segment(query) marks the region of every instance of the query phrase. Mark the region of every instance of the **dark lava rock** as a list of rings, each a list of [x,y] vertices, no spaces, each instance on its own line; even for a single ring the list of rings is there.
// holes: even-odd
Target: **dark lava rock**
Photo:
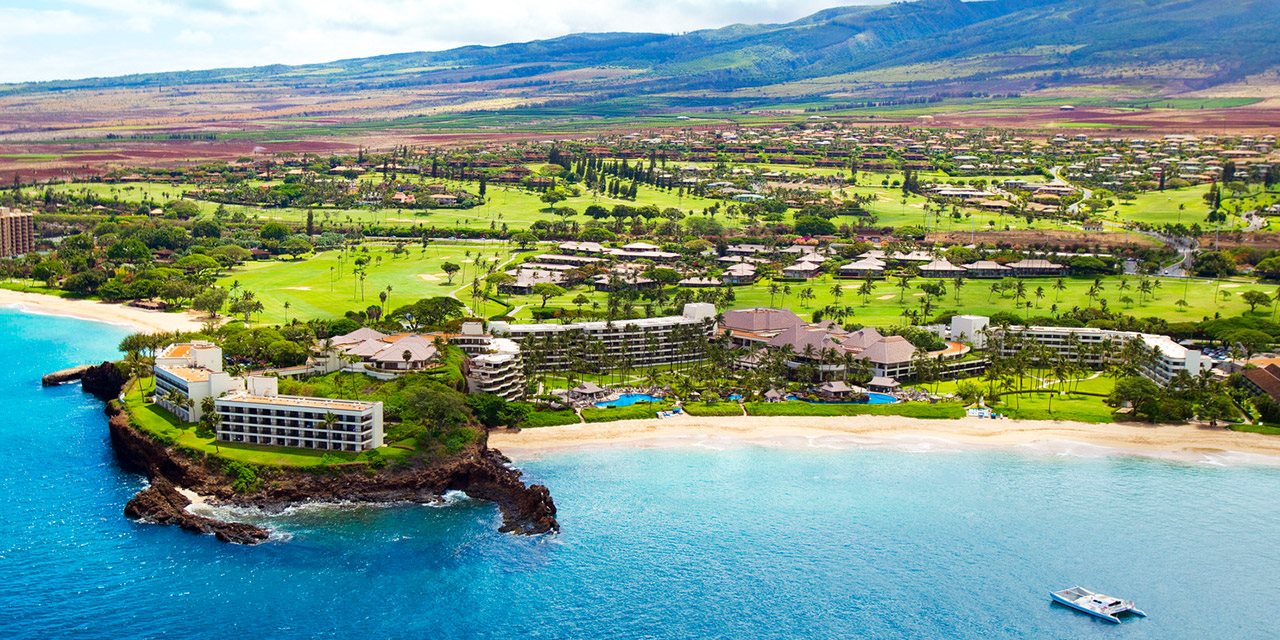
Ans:
[[[110,362],[104,362],[99,365],[92,366],[85,369],[81,375],[81,384],[83,390],[106,402],[118,398],[127,380],[125,376],[115,364]]]

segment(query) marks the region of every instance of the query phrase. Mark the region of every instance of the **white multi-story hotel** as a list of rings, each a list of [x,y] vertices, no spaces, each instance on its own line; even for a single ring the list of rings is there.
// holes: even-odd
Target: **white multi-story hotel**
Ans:
[[[714,334],[716,310],[714,305],[706,303],[685,304],[682,315],[640,319],[586,322],[567,324],[514,324],[498,321],[490,323],[490,330],[495,336],[504,337],[519,343],[528,359],[532,341],[539,341],[543,348],[537,349],[539,359],[535,364],[540,370],[561,369],[568,365],[575,348],[599,344],[604,349],[596,355],[607,368],[616,368],[625,359],[637,367],[696,361],[703,358],[704,349],[692,347],[693,340],[681,340],[686,334],[701,346]]]
[[[225,442],[352,452],[365,451],[384,446],[383,403],[335,399],[278,395],[277,379],[270,377],[252,377],[247,380],[247,389],[215,399],[215,405],[220,419],[216,429],[218,441]]]
[[[221,348],[209,342],[195,341],[196,342],[171,344],[157,355],[153,369],[155,378],[155,402],[184,421],[191,422],[199,421],[203,415],[202,404],[206,398],[216,398],[224,394],[244,390],[244,379],[223,372],[223,356]],[[174,391],[178,396],[187,398],[185,402],[175,402]]]
[[[156,382],[155,402],[184,421],[197,422],[203,417],[202,403],[212,397],[220,420],[215,433],[218,441],[340,451],[362,451],[383,446],[383,403],[279,395],[277,378],[259,376],[235,377],[223,371],[222,349],[211,343],[198,341],[169,345],[157,356],[154,371]]]
[[[1168,336],[1084,327],[1013,326],[1008,329],[1009,333],[1052,349],[1059,357],[1070,358],[1084,357],[1086,364],[1099,367],[1122,355],[1124,344],[1136,339],[1140,340],[1153,355],[1149,364],[1144,364],[1140,369],[1145,376],[1161,385],[1167,385],[1181,370],[1193,376],[1198,375],[1208,367],[1208,361],[1204,360],[1200,351],[1187,349]],[[966,339],[976,346],[993,342],[987,338],[988,319],[978,316],[957,316],[952,319],[951,339]],[[1003,355],[1012,355],[1019,349],[1018,342],[1002,341],[997,344]],[[1113,347],[1108,350],[1083,347],[1096,347],[1109,344]]]

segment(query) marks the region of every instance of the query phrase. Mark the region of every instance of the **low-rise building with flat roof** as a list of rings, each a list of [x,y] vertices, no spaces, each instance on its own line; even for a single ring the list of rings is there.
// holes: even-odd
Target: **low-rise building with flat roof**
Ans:
[[[220,419],[216,431],[218,441],[223,442],[351,452],[375,449],[384,445],[383,404],[377,402],[279,395],[276,378],[252,377],[247,380],[246,389],[217,398],[214,403]]]

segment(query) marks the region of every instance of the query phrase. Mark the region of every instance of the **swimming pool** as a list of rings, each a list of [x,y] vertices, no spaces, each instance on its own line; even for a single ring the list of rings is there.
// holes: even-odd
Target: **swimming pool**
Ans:
[[[596,403],[595,406],[600,408],[621,407],[631,406],[637,404],[659,402],[661,398],[649,394],[631,393],[626,394],[622,394],[616,399],[605,402]]]
[[[865,401],[851,401],[847,402],[821,401],[806,400],[795,396],[788,396],[786,400],[800,400],[814,404],[866,404],[873,405],[892,404],[899,401],[893,396],[888,394],[869,392]]]

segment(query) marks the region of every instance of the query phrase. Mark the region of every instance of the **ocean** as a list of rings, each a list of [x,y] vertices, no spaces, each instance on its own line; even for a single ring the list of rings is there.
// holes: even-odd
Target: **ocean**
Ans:
[[[168,527],[129,522],[122,507],[145,480],[120,470],[110,453],[101,405],[74,386],[41,390],[39,375],[69,365],[112,357],[124,330],[86,322],[0,311],[0,400],[6,408],[0,435],[0,638],[510,638],[1273,638],[1280,634],[1280,612],[1273,589],[1280,572],[1280,469],[1260,466],[1217,466],[1126,458],[978,451],[803,450],[772,448],[594,450],[551,454],[520,462],[531,480],[548,484],[558,504],[563,532],[555,537],[521,538],[498,533],[495,507],[455,496],[447,507],[310,505],[280,515],[240,514],[273,527],[277,539],[259,547],[237,547]],[[1150,615],[1116,627],[1049,603],[1048,591],[1078,584],[1136,600]]]

